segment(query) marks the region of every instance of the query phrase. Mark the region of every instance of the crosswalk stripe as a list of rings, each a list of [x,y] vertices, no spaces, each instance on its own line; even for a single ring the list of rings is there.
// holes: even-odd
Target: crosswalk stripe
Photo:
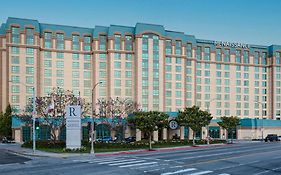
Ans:
[[[148,162],[144,163],[141,163],[128,165],[118,166],[121,168],[127,167],[138,166],[151,164],[155,164],[158,162]]]
[[[231,174],[223,173],[221,174],[218,175],[229,175]]]
[[[191,168],[187,169],[184,169],[172,172],[163,173],[160,175],[169,175],[181,173],[191,171],[196,170],[196,168]]]
[[[156,166],[160,166],[157,164],[153,164],[155,165],[144,166],[133,168],[134,169],[140,169],[151,168]]]
[[[201,175],[211,173],[214,171],[202,171],[200,172],[188,174],[189,175]]]
[[[103,159],[91,160],[91,162],[105,162],[117,160],[122,160],[125,158],[113,158],[109,159]]]
[[[138,161],[124,162],[119,163],[109,164],[111,166],[122,165],[127,164],[131,164],[136,163],[145,162],[145,160],[138,160]]]
[[[126,162],[135,160],[137,159],[128,159],[124,160],[119,160],[111,161],[107,162],[109,161],[105,162],[101,162],[97,164],[108,164],[122,162]]]

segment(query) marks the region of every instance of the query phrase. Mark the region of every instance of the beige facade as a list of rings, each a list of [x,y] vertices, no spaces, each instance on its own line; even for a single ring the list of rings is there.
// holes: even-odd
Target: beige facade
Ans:
[[[32,87],[36,88],[36,96],[46,96],[54,86],[69,90],[91,102],[92,88],[98,82],[103,82],[94,89],[94,99],[116,97],[132,99],[140,104],[143,110],[157,110],[167,112],[180,110],[187,106],[197,105],[204,109],[209,109],[214,117],[235,115],[244,118],[263,118],[280,119],[281,98],[280,94],[280,58],[281,46],[261,46],[251,45],[247,47],[231,44],[219,45],[212,41],[195,39],[195,37],[178,32],[166,31],[163,26],[143,24],[138,23],[135,27],[114,26],[89,29],[76,27],[44,24],[25,19],[9,18],[0,35],[0,79],[1,83],[0,90],[0,107],[3,111],[9,103],[20,112],[26,106],[28,99],[32,98]]]

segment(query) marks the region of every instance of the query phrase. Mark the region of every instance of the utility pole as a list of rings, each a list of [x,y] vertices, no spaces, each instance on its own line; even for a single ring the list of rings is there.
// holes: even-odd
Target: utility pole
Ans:
[[[209,137],[209,125],[206,126],[207,132],[207,144],[209,145],[210,144],[209,141],[210,140]],[[214,98],[210,100],[207,107],[207,111],[209,112],[209,108],[212,101],[216,100],[216,98]]]
[[[255,100],[256,103],[260,104],[262,108],[262,112],[261,123],[262,127],[261,125],[261,131],[262,137],[261,135],[262,139],[261,141],[263,142],[264,140],[264,132],[263,119],[263,118],[264,104],[262,102],[258,101]]]
[[[94,145],[94,129],[95,131],[94,124],[94,114],[95,116],[94,111],[94,103],[95,105],[94,100],[94,91],[97,85],[102,84],[101,80],[100,82],[96,83],[93,88],[92,91],[92,115],[91,130],[91,149],[90,154],[92,154],[95,158]]]

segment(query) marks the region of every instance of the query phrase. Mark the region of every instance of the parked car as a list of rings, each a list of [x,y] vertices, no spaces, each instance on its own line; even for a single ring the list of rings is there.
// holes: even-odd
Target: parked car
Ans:
[[[96,141],[103,142],[112,142],[113,141],[112,137],[103,137],[101,138],[97,138]]]
[[[278,136],[278,141],[281,141],[281,136]]]
[[[277,134],[268,134],[265,139],[265,142],[269,142],[278,141],[278,137]]]
[[[16,142],[11,139],[6,137],[5,137],[2,139],[2,143],[14,143]]]
[[[125,138],[125,142],[128,143],[135,142],[136,141],[136,137],[132,136],[131,137]]]

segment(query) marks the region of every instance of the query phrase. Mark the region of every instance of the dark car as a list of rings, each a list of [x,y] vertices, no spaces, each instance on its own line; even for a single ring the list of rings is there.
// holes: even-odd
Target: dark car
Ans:
[[[10,138],[5,137],[2,139],[2,143],[16,143]]]
[[[105,142],[112,142],[113,141],[112,137],[103,137],[101,138],[97,138],[96,141]]]
[[[132,136],[132,137],[125,138],[125,142],[128,143],[135,142],[136,141],[136,137]]]
[[[265,137],[265,142],[269,142],[278,141],[278,137],[277,134],[268,134],[266,138]]]

